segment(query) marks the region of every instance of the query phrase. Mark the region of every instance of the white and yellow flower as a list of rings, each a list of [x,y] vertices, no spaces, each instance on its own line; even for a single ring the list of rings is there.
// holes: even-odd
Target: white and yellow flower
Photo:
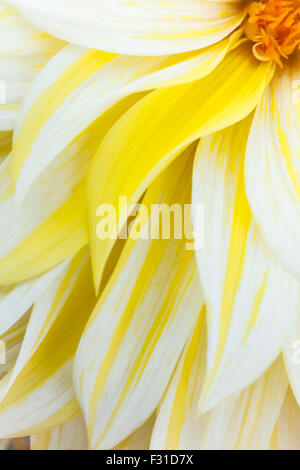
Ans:
[[[13,115],[0,107],[1,138],[0,241],[0,339],[12,344],[11,360],[0,383],[0,438],[32,435],[32,448],[76,448],[117,449],[147,448],[158,449],[273,449],[300,448],[300,366],[294,355],[300,335],[300,101],[296,96],[300,79],[300,4],[298,0],[263,0],[251,3],[243,0],[137,0],[133,2],[122,0],[7,0],[10,9],[1,14],[0,51],[4,34],[12,69],[1,64],[7,55],[0,54],[0,77],[14,90],[16,77],[20,87],[9,100],[15,106]],[[136,205],[143,196],[143,204],[205,204],[205,246],[197,252],[186,251],[184,240],[102,240],[96,234],[98,205],[111,204],[117,208],[120,194]],[[196,234],[201,230],[194,212],[192,217]],[[121,208],[117,215],[124,220]]]

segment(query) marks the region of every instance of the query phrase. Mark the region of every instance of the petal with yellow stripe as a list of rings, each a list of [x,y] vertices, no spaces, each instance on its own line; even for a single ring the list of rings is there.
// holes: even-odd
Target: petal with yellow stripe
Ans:
[[[256,112],[250,134],[247,148],[246,171],[246,189],[251,208],[264,238],[285,267],[296,276],[300,278],[300,252],[299,248],[300,230],[300,104],[299,96],[300,60],[297,55],[294,60],[284,68],[284,71],[271,82]]]
[[[97,449],[113,448],[130,435],[147,420],[154,411],[166,387],[182,349],[202,307],[202,294],[199,284],[195,259],[192,251],[186,251],[185,239],[175,239],[172,230],[170,239],[153,239],[145,237],[149,232],[148,219],[138,219],[135,224],[141,224],[140,232],[141,236],[138,240],[128,239],[118,264],[91,317],[78,348],[75,364],[74,380],[78,398],[87,423],[90,448]],[[149,209],[152,204],[165,204],[181,206],[190,200],[191,167],[194,151],[193,145],[182,157],[166,170],[148,190],[143,203]],[[155,217],[152,227],[155,231],[160,221]]]
[[[3,375],[10,371],[14,365],[19,354],[26,331],[27,326],[30,316],[30,310],[26,313],[12,326],[0,336],[0,377],[3,377]]]
[[[299,406],[294,398],[292,390],[289,388],[286,395],[280,414],[273,433],[271,441],[271,450],[300,450],[300,411]]]
[[[48,180],[49,166],[57,168],[64,165],[65,151],[78,140],[85,129],[102,116],[98,130],[99,134],[93,141],[100,143],[100,139],[119,116],[118,107],[110,111],[108,110],[118,102],[132,93],[192,81],[210,73],[222,60],[230,48],[237,44],[242,32],[238,31],[229,38],[199,52],[162,57],[125,57],[70,45],[54,57],[41,73],[26,97],[24,105],[21,109],[14,136],[12,167],[13,182],[16,187],[16,200],[18,205],[32,189],[33,182],[44,174]],[[39,158],[42,152],[44,158]]]
[[[79,408],[75,397],[72,376],[72,367],[74,355],[83,330],[96,301],[93,290],[90,263],[87,250],[83,250],[79,253],[39,299],[34,306],[19,356],[12,371],[4,377],[0,383],[0,428],[2,437],[24,436],[46,431],[63,424],[79,413]]]
[[[241,392],[226,398],[209,412],[199,415],[198,410],[198,399],[205,373],[205,330],[204,325],[203,315],[199,320],[197,327],[187,345],[159,409],[151,441],[151,449],[190,450],[267,450],[270,446],[270,441],[275,425],[280,414],[288,384],[282,359],[278,359],[266,373],[252,385]]]
[[[244,180],[244,160],[247,141],[251,121],[251,117],[234,126],[201,140],[196,155],[193,182],[193,204],[205,204],[205,243],[197,253],[198,267],[207,307],[208,345],[207,354],[207,371],[200,404],[202,411],[210,409],[230,394],[235,393],[257,380],[272,363],[281,351],[294,328],[299,303],[300,287],[299,282],[285,270],[266,245],[253,220],[246,194]],[[196,233],[203,228],[194,215],[194,228]]]

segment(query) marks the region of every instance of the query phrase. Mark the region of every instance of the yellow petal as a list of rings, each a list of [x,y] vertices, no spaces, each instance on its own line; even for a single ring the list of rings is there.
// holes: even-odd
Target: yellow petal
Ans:
[[[265,63],[258,64],[247,45],[242,45],[227,55],[218,67],[207,77],[189,84],[155,91],[141,100],[122,117],[111,130],[102,143],[89,172],[88,189],[90,236],[95,286],[99,287],[103,268],[113,245],[112,240],[98,240],[96,235],[97,217],[97,208],[101,203],[110,204],[117,208],[120,195],[128,197],[128,204],[136,203],[153,179],[190,143],[199,137],[234,123],[249,114],[259,101],[266,86],[273,73],[272,65]],[[124,213],[117,213],[118,218],[124,221]]]
[[[230,48],[236,44],[242,31],[238,31],[229,38],[215,45],[193,53],[159,57],[125,57],[70,45],[54,57],[40,74],[27,95],[24,105],[20,111],[14,135],[14,141],[11,172],[13,177],[13,183],[16,187],[16,201],[19,206],[27,194],[32,192],[32,186],[38,178],[49,179],[49,172],[54,172],[61,167],[65,167],[66,153],[70,153],[70,147],[81,145],[80,139],[85,138],[85,129],[101,116],[100,122],[92,127],[98,128],[98,134],[93,131],[94,136],[89,138],[93,145],[99,145],[101,138],[118,117],[124,108],[107,111],[114,105],[128,95],[141,91],[192,81],[210,73],[222,60]],[[77,152],[82,160],[81,152]],[[42,152],[44,158],[39,158]]]
[[[131,2],[124,0],[111,0],[107,1],[91,0],[80,2],[73,0],[64,0],[63,5],[60,0],[43,0],[43,4],[38,0],[8,0],[8,3],[19,9],[33,23],[43,30],[68,41],[95,49],[117,52],[126,55],[136,55],[149,56],[170,54],[198,49],[214,43],[225,37],[240,24],[245,14],[244,3],[229,0],[219,1],[203,0],[199,1],[189,0],[171,0],[164,2],[157,0],[138,0]]]
[[[299,406],[296,401],[290,388],[289,388],[286,395],[277,423],[272,436],[271,442],[271,446],[272,450],[300,450],[300,411]]]

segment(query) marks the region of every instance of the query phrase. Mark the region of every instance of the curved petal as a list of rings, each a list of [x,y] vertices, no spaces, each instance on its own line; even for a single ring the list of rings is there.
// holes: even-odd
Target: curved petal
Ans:
[[[45,431],[61,425],[79,413],[79,408],[75,397],[72,379],[72,366],[74,354],[83,330],[96,301],[93,290],[89,257],[87,252],[83,249],[58,277],[36,303],[31,316],[21,350],[14,368],[0,383],[0,434],[4,437],[29,435]]]
[[[266,373],[255,383],[241,392],[228,397],[221,403],[207,413],[199,415],[198,410],[198,400],[205,373],[205,335],[203,335],[203,314],[195,330],[186,347],[159,409],[151,441],[151,449],[194,450],[256,450],[269,449],[269,442],[271,437],[283,403],[288,384],[282,360],[278,359]]]
[[[178,53],[194,50],[210,45],[224,38],[240,24],[245,15],[243,3],[229,0],[225,1],[198,0],[171,0],[164,2],[157,0],[138,0],[131,2],[124,0],[87,0],[80,2],[73,0],[43,0],[42,4],[39,0],[8,0],[8,3],[19,9],[29,20],[43,30],[73,43],[97,49],[129,55],[137,55],[148,56]]]
[[[9,440],[3,439],[1,439],[0,442],[0,450],[6,450],[8,448],[9,444]]]
[[[24,312],[24,315],[10,328],[3,334],[0,336],[0,340],[4,346],[5,360],[5,364],[0,364],[0,378],[5,374],[11,370],[15,363],[21,348],[30,316],[30,310],[28,313]]]
[[[296,401],[290,388],[289,388],[286,395],[278,420],[275,427],[271,441],[271,450],[300,450],[300,410],[299,406]]]
[[[196,154],[193,185],[193,204],[205,204],[205,242],[202,249],[197,251],[198,267],[207,307],[208,340],[207,359],[207,373],[200,404],[202,410],[209,410],[227,396],[241,390],[259,378],[277,357],[294,328],[300,297],[300,283],[284,269],[268,248],[253,221],[246,195],[244,181],[244,158],[251,119],[248,118],[234,126],[201,140]],[[197,234],[202,228],[194,213],[194,229]]]
[[[181,351],[202,307],[202,295],[198,280],[196,265],[193,252],[185,250],[185,240],[175,239],[172,231],[169,239],[155,239],[147,237],[149,228],[149,217],[143,220],[137,219],[135,224],[141,224],[141,238],[128,240],[118,264],[90,319],[79,346],[75,360],[74,379],[77,395],[87,423],[90,447],[94,449],[113,448],[144,423],[155,410],[169,380]],[[193,146],[186,151],[184,156],[163,173],[148,191],[143,202],[149,211],[151,205],[164,203],[171,206],[174,202],[182,208],[185,202],[189,202],[190,194],[191,166],[194,148]],[[156,228],[160,221],[155,218],[151,230]],[[180,186],[182,180],[186,181],[186,185]]]
[[[265,88],[273,73],[273,66],[268,63],[257,64],[248,46],[243,44],[228,54],[217,68],[208,76],[192,83],[155,91],[142,99],[135,105],[117,122],[104,139],[91,166],[88,179],[88,198],[91,247],[95,287],[99,286],[103,268],[113,244],[113,240],[99,240],[96,235],[97,217],[97,208],[102,202],[118,207],[119,195],[127,196],[129,204],[136,203],[152,180],[185,148],[196,139],[238,121],[250,113],[259,101]],[[117,213],[117,217],[122,220],[127,216],[123,213]]]
[[[45,433],[41,433],[33,436],[31,436],[31,450],[87,450],[88,444],[84,419],[82,415],[80,415],[63,425]]]
[[[30,280],[21,284],[17,284],[12,286],[7,286],[0,289],[0,337],[18,321],[42,294],[64,268],[66,263],[62,263],[62,264],[45,273],[44,275]]]
[[[64,42],[59,40],[44,33],[26,21],[20,13],[5,5],[1,0],[0,4],[0,131],[7,131],[13,129],[19,108],[28,89],[40,70],[55,53],[64,46]],[[1,99],[3,90],[5,95],[5,100]],[[1,88],[4,83],[5,89]]]
[[[250,133],[247,149],[246,170],[246,184],[247,194],[251,208],[264,238],[286,268],[296,276],[300,278],[300,252],[299,248],[300,230],[300,102],[297,96],[299,88],[300,70],[300,59],[295,56],[295,60],[285,67],[283,73],[274,79],[268,88],[256,112]]]
[[[18,206],[23,202],[36,180],[46,174],[48,179],[49,166],[57,168],[64,166],[65,153],[80,139],[81,135],[88,126],[97,128],[98,136],[94,133],[94,143],[100,144],[101,139],[126,108],[125,104],[115,105],[131,93],[192,81],[210,73],[222,60],[230,48],[234,46],[242,33],[238,31],[229,38],[215,45],[198,52],[174,56],[140,58],[142,57],[124,57],[70,45],[54,57],[40,74],[26,97],[24,105],[20,111],[14,135],[14,140],[11,170],[16,191],[15,199]],[[134,95],[129,101],[127,108],[138,100]],[[98,124],[91,125],[98,120]],[[43,158],[39,157],[43,152]]]

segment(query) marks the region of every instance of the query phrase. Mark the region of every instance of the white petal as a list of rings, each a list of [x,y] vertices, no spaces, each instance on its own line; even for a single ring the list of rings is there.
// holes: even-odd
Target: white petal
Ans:
[[[90,314],[96,302],[92,285],[91,268],[87,252],[83,249],[57,277],[35,304],[26,331],[20,352],[14,367],[0,382],[0,436],[4,437],[19,436],[24,436],[46,431],[62,424],[71,419],[79,413],[79,408],[75,396],[72,378],[73,358],[81,335]]]
[[[85,423],[82,415],[80,415],[63,425],[45,433],[41,433],[33,436],[31,436],[31,450],[87,450],[88,444]]]
[[[202,395],[202,410],[210,409],[228,395],[239,391],[253,382],[270,366],[280,352],[294,327],[300,295],[300,283],[285,271],[266,245],[253,221],[246,195],[244,181],[244,157],[251,118],[236,125],[200,141],[196,158],[193,185],[193,205],[205,204],[205,240],[203,248],[197,251],[198,266],[207,306],[208,339],[207,362],[207,375]],[[196,233],[202,229],[194,210],[194,220]]]
[[[210,450],[261,449],[268,449],[270,440],[283,403],[288,384],[282,359],[277,360],[267,372],[255,383],[241,392],[228,397],[210,411],[202,415],[198,414],[198,400],[205,374],[205,349],[206,345],[203,312],[178,365],[159,409],[151,442],[151,449]]]
[[[264,238],[286,268],[296,276],[300,278],[300,252],[299,248],[300,230],[300,101],[298,96],[300,73],[300,59],[296,56],[291,65],[287,65],[279,76],[273,79],[256,111],[250,134],[247,148],[246,171],[246,183],[247,195],[254,215]]]

